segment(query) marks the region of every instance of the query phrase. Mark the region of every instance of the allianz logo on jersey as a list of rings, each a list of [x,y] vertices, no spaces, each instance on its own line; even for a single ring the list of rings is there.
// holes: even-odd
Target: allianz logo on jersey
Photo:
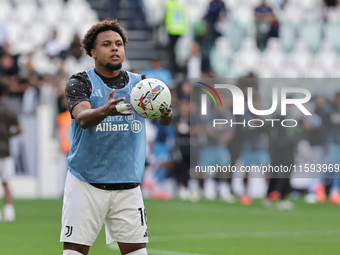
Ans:
[[[143,127],[141,122],[137,120],[133,120],[131,123],[125,124],[127,123],[119,124],[115,124],[111,122],[103,122],[97,125],[96,128],[96,132],[112,132],[127,131],[131,130],[134,133],[139,133],[142,129]]]

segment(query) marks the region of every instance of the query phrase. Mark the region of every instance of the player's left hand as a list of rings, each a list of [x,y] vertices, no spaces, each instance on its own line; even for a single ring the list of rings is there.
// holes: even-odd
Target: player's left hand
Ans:
[[[170,105],[170,106],[166,112],[160,117],[165,118],[166,118],[170,116],[171,114],[172,116],[172,107],[171,109],[172,105]]]
[[[170,106],[166,112],[161,116],[157,119],[157,122],[162,126],[168,126],[171,122],[173,118],[172,106],[170,104]]]

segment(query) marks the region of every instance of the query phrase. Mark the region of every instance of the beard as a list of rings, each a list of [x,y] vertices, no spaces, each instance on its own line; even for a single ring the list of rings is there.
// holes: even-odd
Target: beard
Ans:
[[[112,71],[119,70],[122,68],[122,63],[116,64],[107,63],[106,66],[106,68]]]

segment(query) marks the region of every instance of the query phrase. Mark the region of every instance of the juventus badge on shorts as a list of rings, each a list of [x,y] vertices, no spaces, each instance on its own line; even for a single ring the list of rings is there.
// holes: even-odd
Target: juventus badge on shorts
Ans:
[[[65,232],[66,237],[70,237],[72,235],[73,227],[74,226],[66,226],[67,232],[66,230],[66,234]]]

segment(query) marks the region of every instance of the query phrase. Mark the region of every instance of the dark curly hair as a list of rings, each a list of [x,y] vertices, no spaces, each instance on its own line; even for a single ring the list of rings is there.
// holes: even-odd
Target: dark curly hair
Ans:
[[[128,43],[128,38],[126,32],[121,28],[122,24],[118,23],[118,21],[116,20],[105,20],[101,22],[94,25],[89,29],[81,42],[81,49],[85,50],[87,55],[91,56],[91,49],[93,49],[95,39],[100,32],[111,30],[116,32],[122,37],[124,46]]]

